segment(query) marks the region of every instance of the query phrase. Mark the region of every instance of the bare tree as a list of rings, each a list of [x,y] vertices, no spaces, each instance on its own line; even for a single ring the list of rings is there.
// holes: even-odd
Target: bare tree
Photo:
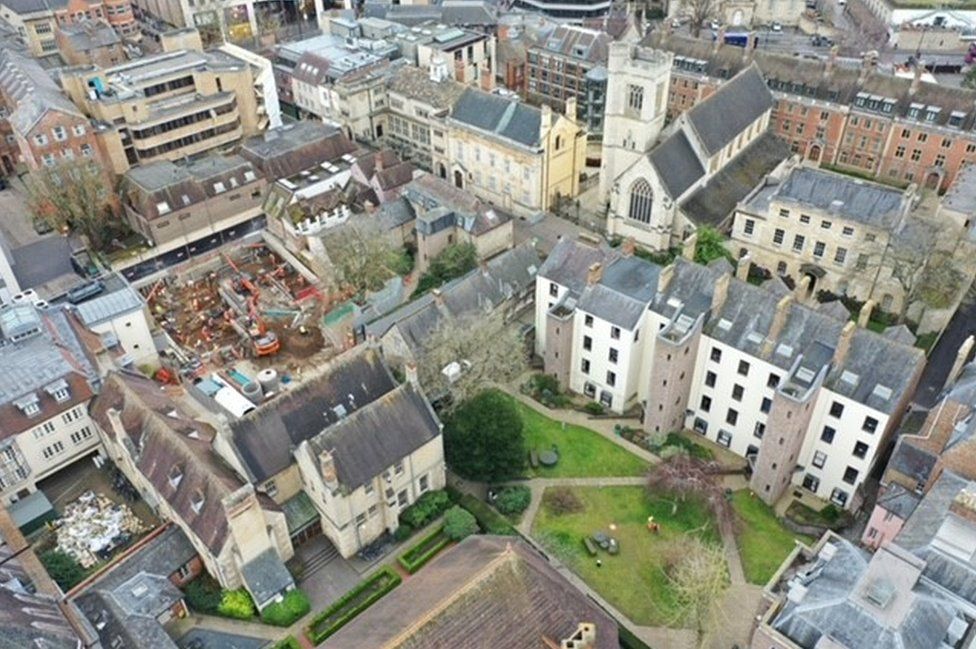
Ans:
[[[655,497],[664,493],[674,497],[673,508],[676,512],[679,503],[691,498],[697,498],[703,500],[713,512],[720,525],[730,523],[734,517],[721,480],[718,464],[693,457],[685,453],[677,453],[665,459],[648,474],[647,485],[650,494]]]
[[[966,276],[963,270],[960,255],[967,256],[973,253],[971,246],[964,245],[957,229],[948,223],[917,217],[907,221],[891,237],[886,248],[873,256],[878,271],[873,291],[875,295],[884,292],[884,282],[890,280],[901,292],[900,307],[897,314],[898,322],[903,323],[913,307],[942,309],[951,306],[954,298],[966,288],[964,284]]]
[[[719,6],[719,0],[679,0],[679,11],[688,16],[690,20],[689,27],[692,35],[696,38],[700,35],[702,27],[710,20],[714,18],[717,14]]]
[[[114,195],[105,171],[91,160],[86,158],[66,161],[51,167],[44,167],[30,173],[25,180],[27,191],[27,205],[34,218],[48,223],[54,228],[64,231],[73,229],[85,235],[94,249],[103,250],[114,216],[111,208]]]
[[[723,548],[719,546],[706,543],[694,536],[682,540],[681,557],[665,572],[678,606],[678,613],[676,622],[693,628],[696,633],[698,647],[704,647],[721,625],[721,601],[730,584]]]
[[[392,239],[372,224],[347,222],[326,234],[324,238],[326,250],[335,275],[335,283],[342,288],[350,288],[359,293],[380,289],[385,281],[394,276],[403,256],[403,250],[395,245]]]
[[[461,403],[490,386],[510,384],[528,370],[527,350],[515,324],[506,322],[499,309],[490,314],[480,314],[443,320],[427,341],[418,361],[418,376],[427,393],[433,397],[449,393],[453,403]]]

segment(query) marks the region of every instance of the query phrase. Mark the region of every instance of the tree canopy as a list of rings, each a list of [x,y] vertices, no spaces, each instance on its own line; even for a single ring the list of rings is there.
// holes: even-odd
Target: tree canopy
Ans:
[[[53,167],[44,167],[30,173],[25,179],[28,207],[35,219],[47,222],[54,228],[60,230],[73,229],[85,235],[95,249],[102,250],[107,243],[114,216],[111,209],[113,192],[105,172],[92,160],[85,158],[61,162]]]
[[[526,460],[526,448],[522,421],[510,397],[497,390],[486,390],[459,405],[445,421],[444,436],[445,454],[448,463],[457,474],[467,479],[485,482],[497,482],[519,477],[524,469]]]

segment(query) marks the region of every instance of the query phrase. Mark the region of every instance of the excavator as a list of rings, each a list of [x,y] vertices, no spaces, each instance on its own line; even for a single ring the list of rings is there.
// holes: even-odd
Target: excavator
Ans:
[[[246,291],[248,293],[247,306],[250,325],[248,331],[255,355],[259,357],[274,355],[280,350],[281,343],[274,331],[269,331],[260,316],[257,309],[259,290],[255,283],[244,273],[240,270],[230,257],[225,252],[224,257],[228,264],[236,274],[236,279],[234,283],[234,289],[240,292]]]

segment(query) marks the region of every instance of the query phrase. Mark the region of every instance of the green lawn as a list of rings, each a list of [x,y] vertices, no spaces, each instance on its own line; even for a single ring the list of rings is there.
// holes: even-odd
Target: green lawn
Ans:
[[[746,579],[752,584],[765,585],[795,546],[795,539],[808,543],[813,541],[808,537],[795,534],[782,525],[771,508],[748,490],[740,490],[733,494],[733,508],[738,518],[737,533],[737,541]]]
[[[515,404],[524,424],[524,432],[527,448],[539,451],[550,449],[553,444],[557,445],[560,457],[556,466],[549,468],[527,469],[530,473],[538,477],[594,477],[611,476],[622,477],[643,475],[648,470],[648,463],[625,449],[607,440],[589,429],[556,421],[515,400]]]
[[[659,498],[651,499],[643,486],[572,488],[585,508],[580,512],[561,515],[552,514],[543,503],[533,524],[532,535],[583,579],[602,596],[638,625],[660,626],[673,624],[676,616],[675,604],[663,570],[666,556],[679,557],[682,541],[689,534],[696,534],[709,541],[719,543],[719,538],[712,516],[705,505],[696,501],[680,502],[676,513],[672,515],[672,501]],[[604,562],[601,568],[597,566],[596,559],[588,554],[581,539],[602,530],[620,540],[621,553],[613,557],[600,549],[597,556]],[[660,534],[651,534],[646,527],[647,519],[651,514],[661,525]],[[616,531],[609,530],[610,524],[616,525]]]

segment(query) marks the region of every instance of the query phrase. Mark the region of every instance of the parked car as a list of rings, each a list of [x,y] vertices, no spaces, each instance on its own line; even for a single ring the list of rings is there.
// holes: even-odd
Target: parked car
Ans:
[[[781,32],[782,30],[782,24],[778,22],[773,22],[771,25],[771,31],[776,32]]]

